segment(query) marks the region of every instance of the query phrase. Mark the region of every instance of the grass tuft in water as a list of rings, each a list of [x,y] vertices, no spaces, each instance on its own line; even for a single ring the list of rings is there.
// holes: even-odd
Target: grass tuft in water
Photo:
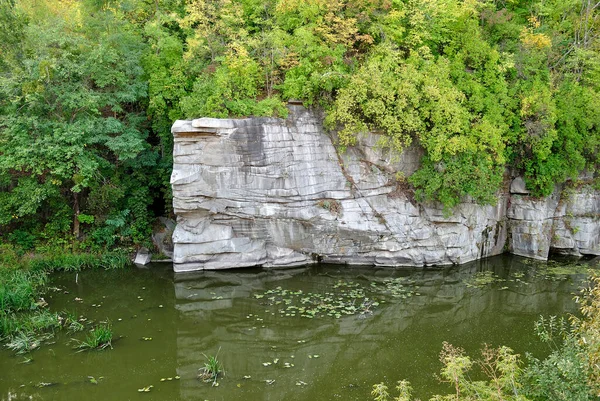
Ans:
[[[77,332],[83,331],[85,327],[82,323],[78,321],[75,315],[71,313],[65,312],[64,327],[66,327],[68,331],[72,333]]]
[[[20,355],[30,352],[38,348],[41,344],[41,342],[51,337],[51,334],[37,335],[33,332],[28,332],[19,331],[15,335],[11,336],[6,344],[6,347]]]
[[[113,335],[112,328],[110,322],[100,324],[93,328],[83,341],[78,341],[77,349],[81,351],[92,350],[103,350],[110,347],[112,350],[112,343]]]
[[[205,356],[206,360],[203,367],[199,369],[199,373],[198,377],[202,380],[206,382],[212,381],[212,386],[216,386],[219,384],[217,382],[218,376],[224,372],[221,362],[218,359],[218,355],[221,349],[220,347],[217,354],[213,356],[207,356],[206,354],[202,354]]]

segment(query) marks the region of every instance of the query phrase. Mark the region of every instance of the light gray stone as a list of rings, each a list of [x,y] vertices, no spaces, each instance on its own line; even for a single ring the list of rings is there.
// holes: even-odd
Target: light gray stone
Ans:
[[[151,262],[151,254],[147,248],[140,248],[136,254],[136,256],[134,260],[134,264],[144,266]]]
[[[552,195],[545,198],[537,199],[526,196],[512,195],[511,204],[507,214],[510,220],[511,228],[511,251],[518,255],[545,260],[551,251],[559,253],[577,256],[586,255],[600,255],[600,192],[590,187],[584,186],[577,189],[563,190],[557,189]]]
[[[531,194],[529,190],[527,190],[525,182],[523,178],[523,177],[518,176],[520,177],[517,177],[511,182],[510,191],[511,194],[527,195]]]
[[[378,143],[377,135],[361,135],[357,145],[338,155],[331,137],[321,128],[322,116],[297,104],[290,104],[288,119],[258,118],[227,120],[204,118],[191,121],[178,121],[173,125],[174,145],[174,164],[171,178],[174,210],[178,217],[173,236],[173,258],[175,271],[207,270],[251,266],[286,267],[322,262],[387,266],[424,266],[458,264],[502,253],[510,237],[509,247],[515,254],[546,260],[550,249],[572,254],[600,254],[600,197],[597,190],[576,191],[567,196],[558,191],[543,200],[528,197],[522,180],[514,179],[510,188],[499,194],[496,205],[478,205],[467,198],[449,214],[439,205],[416,204],[397,184],[396,171],[401,171],[407,177],[416,170],[423,150],[413,145],[398,158]]]
[[[203,117],[205,118],[194,119],[191,123],[192,127],[197,128],[209,128],[222,129],[235,128],[235,120],[212,118]]]

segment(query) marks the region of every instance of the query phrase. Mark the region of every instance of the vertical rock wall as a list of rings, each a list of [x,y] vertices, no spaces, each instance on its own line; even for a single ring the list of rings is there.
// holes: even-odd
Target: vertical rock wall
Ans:
[[[511,186],[511,199],[508,215],[511,235],[510,248],[513,253],[518,255],[537,259],[546,260],[550,251],[574,256],[589,255],[600,255],[600,192],[589,186],[583,186],[577,189],[558,189],[549,197],[538,199],[530,197],[526,191],[515,189]]]
[[[484,206],[469,202],[461,203],[449,217],[439,207],[416,204],[398,185],[393,172],[402,170],[408,175],[418,167],[419,149],[410,149],[398,159],[376,147],[375,136],[363,137],[358,145],[339,156],[329,136],[324,133],[320,116],[297,105],[291,105],[289,119],[261,118],[237,119],[201,119],[175,122],[172,129],[174,137],[174,162],[172,180],[174,209],[177,216],[177,226],[173,234],[175,271],[182,271],[257,266],[292,266],[317,262],[402,266],[420,266],[458,264],[501,253],[505,250],[509,221],[513,230],[510,244],[516,254],[545,258],[550,245],[568,247],[575,253],[598,248],[598,193],[574,201],[578,206],[564,207],[565,216],[574,212],[579,220],[570,219],[582,230],[560,243],[546,233],[552,228],[558,205],[568,205],[551,199],[543,203],[503,193],[495,206]],[[583,233],[595,235],[595,239],[585,239]]]

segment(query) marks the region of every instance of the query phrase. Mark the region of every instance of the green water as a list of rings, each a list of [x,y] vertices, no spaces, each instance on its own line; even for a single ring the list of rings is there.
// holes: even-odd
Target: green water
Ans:
[[[77,353],[71,338],[83,339],[85,333],[60,332],[37,350],[26,356],[31,362],[4,349],[0,350],[0,399],[84,400],[368,400],[372,384],[384,381],[391,385],[400,379],[408,379],[422,399],[448,388],[434,377],[441,367],[438,357],[443,340],[464,348],[473,356],[484,342],[493,346],[508,345],[521,354],[527,350],[541,356],[547,351],[538,344],[532,326],[539,315],[562,315],[576,310],[572,297],[584,279],[584,261],[573,271],[573,262],[538,263],[507,255],[458,267],[442,269],[405,269],[323,266],[285,270],[245,270],[173,274],[169,264],[156,264],[147,269],[132,268],[125,271],[91,271],[53,275],[52,288],[45,296],[51,310],[66,310],[93,321],[111,320],[116,339],[112,350]],[[207,356],[218,354],[226,372],[216,388],[197,379],[198,371]],[[153,385],[148,393],[137,391]]]

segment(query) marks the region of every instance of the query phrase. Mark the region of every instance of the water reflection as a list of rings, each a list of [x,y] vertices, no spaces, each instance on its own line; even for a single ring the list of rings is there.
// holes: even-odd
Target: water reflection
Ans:
[[[391,384],[400,379],[410,379],[421,399],[446,389],[432,375],[440,369],[438,355],[444,340],[463,347],[474,356],[484,341],[493,346],[508,345],[521,354],[528,350],[540,355],[546,352],[536,341],[532,325],[539,315],[562,314],[575,311],[572,295],[585,275],[561,275],[556,273],[584,272],[586,265],[573,269],[571,262],[541,263],[505,256],[448,269],[419,269],[363,268],[338,266],[306,268],[280,271],[255,269],[219,272],[205,272],[173,275],[169,266],[154,266],[146,270],[102,271],[84,271],[75,281],[75,273],[61,273],[53,276],[53,286],[61,290],[44,295],[52,311],[66,310],[96,321],[110,318],[117,338],[114,351],[75,353],[69,339],[86,334],[60,332],[31,355],[33,362],[27,364],[6,350],[0,350],[0,400],[23,399],[22,395],[55,400],[211,400],[370,400],[371,385],[384,381]],[[200,381],[197,375],[207,356],[218,353],[227,373],[216,388]],[[306,318],[288,307],[307,307],[301,300],[315,296],[311,311],[320,310],[313,318]],[[138,389],[154,385],[150,393],[138,393]],[[356,314],[344,315],[342,311],[354,309]],[[328,307],[335,307],[332,316],[327,316]],[[180,380],[160,381],[178,375]],[[41,382],[55,385],[38,387]],[[367,304],[373,313],[364,312]],[[291,296],[286,290],[301,294]],[[335,297],[345,291],[345,297]]]
[[[251,270],[224,272],[202,272],[175,276],[176,305],[180,318],[177,330],[177,353],[179,373],[182,377],[193,377],[205,358],[204,353],[216,354],[217,350],[228,374],[217,389],[195,380],[181,382],[181,400],[197,400],[200,394],[211,399],[236,400],[293,400],[368,399],[372,384],[385,380],[391,383],[403,378],[410,380],[423,398],[432,391],[444,390],[431,375],[441,368],[437,357],[444,340],[476,353],[484,341],[492,345],[507,345],[522,353],[526,350],[541,353],[533,333],[533,323],[539,314],[561,314],[575,309],[571,294],[577,289],[578,276],[546,277],[527,261],[513,257],[500,257],[449,269],[429,269],[413,270],[335,267],[317,267],[280,271]],[[373,314],[345,316],[338,318],[327,316],[313,319],[285,316],[285,298],[272,301],[254,296],[278,288],[316,294],[335,293],[335,285],[341,281],[354,283],[367,290],[367,296],[384,301],[374,309]],[[372,291],[386,281],[404,276],[418,294],[405,299],[392,297],[384,291]],[[480,272],[488,272],[493,279],[478,286],[467,287]]]

